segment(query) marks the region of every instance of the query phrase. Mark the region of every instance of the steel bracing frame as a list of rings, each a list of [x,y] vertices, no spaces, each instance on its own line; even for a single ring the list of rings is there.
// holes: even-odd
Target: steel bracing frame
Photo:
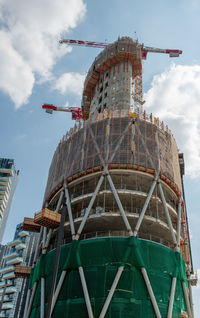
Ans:
[[[94,133],[88,124],[88,128],[98,155],[101,161],[103,168],[95,189],[92,195],[84,216],[83,217],[77,231],[75,230],[74,221],[72,213],[71,202],[67,184],[64,180],[55,212],[59,212],[63,201],[67,209],[72,241],[78,241],[84,228],[96,198],[103,182],[107,177],[111,191],[119,209],[123,221],[130,238],[131,237],[137,237],[139,231],[149,204],[155,189],[157,185],[160,194],[163,207],[174,246],[174,251],[180,252],[181,229],[182,211],[182,198],[179,197],[177,216],[177,227],[176,231],[174,230],[163,190],[163,181],[160,179],[158,170],[154,179],[153,180],[148,193],[136,225],[134,229],[132,229],[112,179],[112,176],[108,168],[108,154],[105,159],[103,159],[98,145],[94,137]],[[53,280],[51,292],[49,299],[47,314],[47,318],[51,317],[64,281],[67,274],[67,270],[63,270],[56,287],[55,283],[57,276],[57,268],[59,260],[59,253],[58,253],[56,262],[57,264],[54,269],[53,276]],[[106,314],[119,281],[124,271],[125,265],[119,267],[108,294],[100,314],[99,318],[104,318]],[[154,311],[157,318],[161,318],[161,314],[154,293],[147,271],[145,267],[141,267],[140,270],[144,280],[147,290],[149,294]],[[91,302],[83,267],[79,265],[78,269],[88,314],[88,318],[94,318]],[[31,290],[28,291],[24,317],[22,318],[29,318],[34,297],[37,287],[37,281]],[[172,318],[173,312],[173,305],[177,279],[176,277],[172,277],[171,289],[170,292],[167,318]],[[42,237],[42,254],[46,254],[52,233],[51,228],[48,233],[46,229],[42,227],[40,235],[40,241]],[[192,306],[185,282],[182,283],[183,292],[189,318],[193,318],[193,311]],[[45,318],[44,307],[45,279],[42,277],[41,286],[41,305],[40,318]],[[130,125],[134,125],[134,121],[130,122],[130,123],[123,133],[114,151],[113,152],[111,160],[115,155]],[[57,231],[61,238],[64,230],[64,220],[65,212],[63,212],[62,217],[61,228]],[[39,243],[35,255],[37,259],[41,245]],[[109,129],[106,129],[107,137],[106,135],[107,145],[109,140]],[[107,125],[111,125],[109,121]],[[56,248],[60,249],[60,245]]]

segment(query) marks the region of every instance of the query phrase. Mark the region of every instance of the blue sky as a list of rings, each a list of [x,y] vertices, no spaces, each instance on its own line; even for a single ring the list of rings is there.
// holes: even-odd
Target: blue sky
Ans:
[[[149,54],[147,60],[143,62],[144,77],[145,106],[148,112],[152,112],[163,120],[171,129],[177,141],[178,147],[184,152],[186,164],[185,188],[193,254],[194,268],[200,271],[199,238],[200,220],[199,216],[200,170],[200,58],[200,43],[197,38],[200,28],[200,2],[196,0],[154,0],[150,1],[120,0],[99,1],[91,0],[34,0],[0,0],[0,21],[1,25],[0,36],[0,99],[1,119],[0,132],[1,157],[15,158],[16,167],[20,170],[19,180],[7,226],[6,232],[4,236],[4,243],[12,239],[16,224],[23,221],[24,216],[31,216],[41,208],[49,168],[52,156],[61,137],[74,125],[69,114],[56,113],[52,117],[43,112],[40,106],[44,103],[50,103],[60,106],[68,105],[73,106],[80,106],[82,82],[87,71],[100,49],[60,46],[58,42],[61,37],[91,41],[110,42],[114,41],[120,36],[129,36],[134,38],[136,31],[139,42],[149,46],[164,48],[175,48],[183,50],[183,55],[178,59],[169,59],[168,55],[154,54]],[[200,317],[200,286],[193,288],[196,317]]]

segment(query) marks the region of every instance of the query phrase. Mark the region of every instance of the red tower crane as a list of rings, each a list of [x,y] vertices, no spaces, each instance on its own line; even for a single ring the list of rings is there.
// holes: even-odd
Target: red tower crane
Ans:
[[[163,49],[145,46],[143,45],[145,44],[140,44],[136,41],[138,49],[141,50],[141,58],[142,60],[146,60],[148,52],[149,53],[159,53],[168,54],[170,58],[171,57],[179,57],[180,54],[182,54],[182,51],[177,49]],[[86,41],[70,39],[61,39],[63,40],[59,40],[60,44],[67,44],[75,46],[80,46],[98,48],[103,48],[108,47],[109,43],[98,42]],[[141,74],[136,76],[135,79],[135,85],[134,100],[136,106],[137,104],[137,108],[141,109],[143,104],[144,104],[143,97],[143,95],[142,72]]]
[[[142,59],[146,59],[147,57],[148,52],[155,53],[160,53],[169,54],[170,57],[179,57],[180,54],[182,54],[182,51],[177,49],[161,49],[152,47],[148,47],[138,43],[138,47],[140,47],[142,52]],[[81,46],[97,48],[104,48],[110,44],[108,43],[97,42],[85,41],[68,39],[63,39],[58,42],[61,44],[67,44],[75,46]]]
[[[159,53],[168,54],[170,58],[171,57],[179,57],[180,54],[182,54],[182,51],[177,49],[162,49],[151,47],[144,46],[144,44],[139,44],[136,40],[137,48],[142,51],[141,52],[141,60],[145,60],[147,57],[148,52],[153,53]],[[51,114],[55,111],[60,111],[71,112],[72,114],[72,119],[76,120],[77,118],[78,120],[82,119],[82,113],[81,108],[75,107],[66,108],[64,107],[57,107],[53,105],[49,104],[45,104],[41,107]],[[90,47],[103,49],[109,45],[111,44],[107,43],[99,42],[86,41],[70,39],[63,39],[58,42],[61,44],[66,44],[76,46]],[[134,101],[138,108],[141,109],[143,104],[144,104],[143,97],[142,86],[143,88],[142,81],[142,71],[141,74],[136,76],[134,80],[135,83]]]
[[[81,108],[77,107],[58,107],[51,104],[44,104],[43,103],[42,108],[46,110],[47,113],[52,114],[54,110],[55,111],[71,112],[72,114],[72,120],[77,120],[78,118],[78,120],[82,119],[82,112]]]

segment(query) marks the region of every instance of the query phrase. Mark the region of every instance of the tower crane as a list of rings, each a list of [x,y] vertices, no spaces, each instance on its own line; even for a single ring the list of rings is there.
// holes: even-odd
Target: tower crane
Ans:
[[[137,46],[138,50],[141,50],[141,60],[146,60],[148,52],[149,53],[157,53],[168,54],[170,58],[171,57],[179,57],[182,53],[182,51],[177,49],[163,49],[145,46],[141,44],[136,41]],[[54,110],[55,111],[59,111],[70,112],[72,113],[72,119],[76,120],[77,118],[78,120],[82,119],[82,113],[81,108],[77,107],[57,107],[53,105],[49,104],[45,104],[41,107],[47,111],[45,112],[52,114]],[[62,39],[58,42],[61,44],[65,44],[69,45],[87,47],[98,48],[103,49],[110,45],[109,43],[88,41],[69,39]],[[134,80],[135,90],[133,96],[134,102],[136,106],[140,111],[145,101],[143,101],[142,76],[142,71],[141,74],[136,76]]]
[[[55,111],[71,112],[72,114],[72,120],[77,120],[78,118],[78,120],[82,119],[82,112],[81,108],[77,107],[58,107],[51,104],[43,104],[42,107],[47,113],[52,114],[54,110]]]
[[[157,53],[168,54],[170,58],[174,57],[178,57],[182,54],[182,50],[176,49],[163,49],[145,46],[143,45],[145,44],[141,44],[136,41],[138,49],[141,50],[141,57],[142,61],[147,59],[147,54],[150,53]],[[136,76],[134,80],[135,88],[133,96],[134,102],[137,108],[141,110],[143,105],[145,101],[143,101],[143,88],[142,71],[141,74]],[[81,40],[67,39],[63,39],[58,42],[61,44],[66,44],[76,46],[90,47],[97,48],[103,48],[103,49],[109,45],[109,43],[99,42],[85,41]]]
[[[144,46],[143,44],[139,44],[138,42],[138,47],[141,48],[142,54],[142,59],[146,60],[148,52],[155,53],[160,53],[169,54],[169,57],[179,57],[180,54],[182,54],[182,51],[177,49],[161,49],[152,47]],[[97,42],[86,41],[78,40],[67,39],[63,39],[58,42],[61,44],[67,44],[75,46],[81,46],[97,48],[104,48],[109,45],[109,43]]]

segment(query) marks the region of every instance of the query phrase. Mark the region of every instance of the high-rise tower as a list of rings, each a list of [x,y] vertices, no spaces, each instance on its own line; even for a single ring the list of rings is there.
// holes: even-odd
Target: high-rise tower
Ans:
[[[14,165],[14,159],[0,158],[0,243],[1,243],[5,229],[10,209],[17,183],[17,182],[19,171],[16,171],[16,169]]]
[[[28,281],[25,274],[24,270],[30,269],[33,262],[35,250],[37,239],[38,234],[34,233],[30,233],[22,229],[22,222],[16,226],[16,229],[13,240],[5,245],[2,252],[0,256],[2,257],[0,267],[0,317],[13,318],[21,318],[23,315],[26,298],[26,294],[28,289]],[[19,269],[22,269],[20,274]]]
[[[56,150],[50,167],[44,200],[43,210],[35,215],[35,222],[42,225],[40,233],[41,243],[37,253],[42,253],[33,271],[27,300],[26,317],[44,317],[46,310],[46,317],[108,317],[112,318],[145,317],[193,317],[191,285],[191,274],[193,273],[185,204],[183,196],[182,177],[184,170],[183,154],[179,154],[174,138],[168,128],[157,118],[142,111],[142,93],[140,84],[142,73],[142,46],[129,38],[125,37],[108,46],[97,56],[86,77],[83,91],[82,106],[83,121],[76,123],[74,128],[63,137]],[[133,94],[133,80],[135,84],[135,91]],[[135,105],[131,104],[134,98]]]

